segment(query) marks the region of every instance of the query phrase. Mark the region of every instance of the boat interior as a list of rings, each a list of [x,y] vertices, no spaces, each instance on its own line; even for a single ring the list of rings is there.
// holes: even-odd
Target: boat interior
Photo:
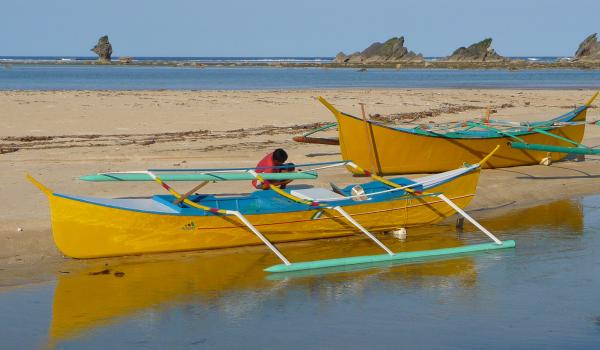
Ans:
[[[221,209],[238,211],[245,215],[301,211],[315,208],[302,203],[299,203],[283,197],[273,191],[258,190],[247,194],[193,194],[187,198],[192,201],[210,207]],[[300,186],[289,186],[285,191],[297,197],[308,200],[316,200],[329,199],[332,205],[346,206],[360,204],[365,201],[376,202],[384,201],[404,196],[408,193],[403,190],[383,193],[373,197],[368,197],[367,194],[389,190],[390,187],[380,182],[374,181],[359,185],[351,185],[341,188],[333,185],[331,189]],[[177,198],[172,195],[168,194],[142,198],[102,198],[56,194],[57,196],[103,206],[135,211],[148,212],[159,214],[169,214],[199,216],[210,216],[216,214],[192,207],[185,203],[174,204]],[[389,180],[399,185],[403,186],[415,184],[415,181],[402,177],[398,177]],[[418,191],[423,190],[423,186],[417,185],[412,188]],[[364,196],[355,196],[363,191]],[[348,199],[344,197],[354,196],[356,197]],[[320,198],[313,198],[316,194]]]

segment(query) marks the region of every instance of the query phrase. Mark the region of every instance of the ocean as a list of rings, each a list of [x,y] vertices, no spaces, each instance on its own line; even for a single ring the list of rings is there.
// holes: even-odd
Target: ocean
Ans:
[[[447,69],[370,69],[360,73],[356,68],[296,67],[227,67],[229,63],[321,63],[330,61],[332,57],[136,57],[136,61],[174,62],[218,63],[226,66],[209,66],[201,68],[189,66],[164,66],[156,65],[138,66],[71,64],[55,64],[61,61],[85,61],[91,57],[35,57],[1,56],[0,61],[0,90],[156,90],[163,89],[186,90],[252,90],[334,88],[512,88],[535,89],[574,89],[597,88],[600,84],[600,70],[562,69],[519,70],[513,71],[498,69],[465,70]],[[558,57],[525,57],[524,59],[543,61],[554,61]],[[27,64],[13,64],[14,60],[30,62]],[[430,56],[429,60],[438,59]]]

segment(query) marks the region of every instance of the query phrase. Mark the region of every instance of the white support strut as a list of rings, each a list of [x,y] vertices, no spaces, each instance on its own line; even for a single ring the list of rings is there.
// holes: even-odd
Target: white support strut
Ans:
[[[267,247],[280,258],[285,265],[292,265],[288,260],[272,243],[253,226],[240,212],[236,211],[227,210],[225,213],[230,214],[235,216],[251,230],[256,236],[260,238]]]
[[[478,228],[480,230],[484,233],[498,245],[504,244],[499,239],[480,224],[459,207],[453,202],[444,195],[440,194],[436,196],[441,199],[454,209],[457,212]]]
[[[338,206],[334,206],[336,207],[329,207],[339,212],[341,214],[351,223],[360,230],[372,240],[376,243],[390,255],[392,256],[395,254],[388,248],[371,233],[368,231],[361,225],[356,221],[345,211],[340,207]]]

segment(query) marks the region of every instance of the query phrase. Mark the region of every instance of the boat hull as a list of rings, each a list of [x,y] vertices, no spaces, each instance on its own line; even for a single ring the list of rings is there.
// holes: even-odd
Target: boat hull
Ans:
[[[152,253],[224,248],[262,244],[260,240],[254,235],[233,216],[213,215],[200,215],[196,216],[147,212],[102,205],[64,195],[47,192],[50,203],[53,235],[57,247],[64,255],[75,258],[91,258]],[[378,232],[404,227],[410,227],[434,223],[454,214],[454,210],[435,196],[415,196],[408,195],[384,202],[360,202],[342,207],[369,231]],[[310,208],[306,210],[280,213],[245,215],[247,219],[272,242],[277,243],[346,236],[359,233],[340,214],[327,208],[320,217],[314,219],[317,209]],[[475,194],[480,172],[476,170],[433,188],[431,192],[442,192],[463,209],[469,204]]]
[[[476,163],[499,144],[500,148],[484,167],[489,168],[499,168],[538,164],[548,156],[549,152],[511,148],[508,143],[516,140],[510,137],[462,138],[453,138],[436,135],[427,135],[381,125],[338,112],[334,113],[338,122],[341,153],[344,160],[351,160],[361,167],[383,175],[418,173],[432,173],[445,171],[459,167],[463,162]],[[565,147],[574,147],[571,143],[540,133],[531,132],[519,137],[526,143]],[[583,140],[585,123],[573,125],[567,125],[555,128],[548,132],[579,143]],[[568,122],[585,121],[586,110],[585,107]],[[553,162],[566,158],[567,153],[550,152]]]

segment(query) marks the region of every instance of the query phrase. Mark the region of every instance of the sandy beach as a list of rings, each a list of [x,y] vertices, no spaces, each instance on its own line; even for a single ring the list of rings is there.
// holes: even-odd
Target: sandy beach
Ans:
[[[483,116],[487,107],[493,111],[494,118],[509,120],[540,120],[559,115],[586,101],[595,92],[587,90],[447,90],[354,89],[347,90],[246,91],[0,91],[0,118],[3,126],[0,130],[0,163],[2,203],[0,214],[0,267],[3,271],[0,287],[43,278],[53,272],[53,262],[64,260],[52,242],[48,205],[45,197],[23,177],[26,171],[57,192],[102,196],[142,196],[161,192],[154,183],[119,184],[85,183],[75,179],[81,175],[103,171],[143,170],[148,168],[252,166],[265,154],[278,147],[286,148],[294,163],[340,160],[338,147],[294,143],[291,138],[312,128],[317,123],[333,121],[333,116],[313,98],[322,95],[343,111],[359,115],[359,102],[365,102],[369,114],[415,113],[420,122],[456,121]],[[587,156],[585,161],[568,160],[548,166],[534,166],[484,171],[476,198],[469,210],[518,207],[548,200],[600,193],[600,156]],[[341,184],[365,181],[350,176],[340,169],[324,173],[318,182],[326,184],[331,181]],[[248,183],[210,184],[207,191],[251,191]],[[600,145],[600,127],[588,126],[584,142],[587,146]],[[590,108],[587,120],[600,120],[600,108]],[[476,211],[478,217],[492,210]]]

